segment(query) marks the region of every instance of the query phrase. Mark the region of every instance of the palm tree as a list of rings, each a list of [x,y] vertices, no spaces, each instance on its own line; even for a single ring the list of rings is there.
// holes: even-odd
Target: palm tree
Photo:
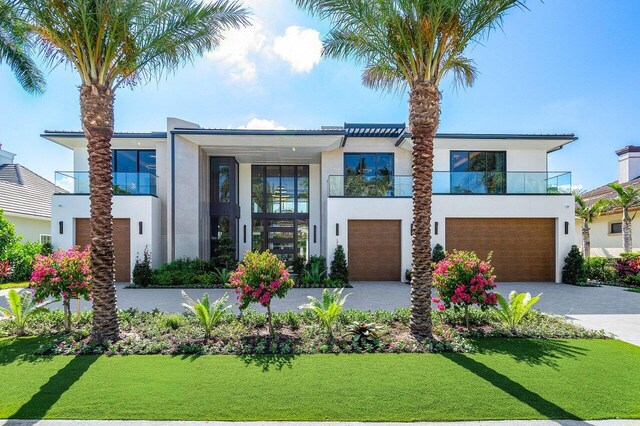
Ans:
[[[583,249],[582,251],[585,258],[590,258],[590,229],[589,225],[602,214],[602,213],[607,206],[607,202],[603,199],[599,199],[594,203],[588,204],[582,197],[580,193],[576,192],[574,194],[576,204],[575,209],[575,216],[582,220],[582,229]]]
[[[16,0],[0,0],[0,64],[7,63],[11,69],[19,83],[27,92],[40,94],[44,91],[45,85],[44,77],[29,54],[32,46],[29,40],[29,29],[27,24],[22,18],[19,13],[19,6]]]
[[[511,8],[522,5],[523,0],[294,0],[298,6],[321,18],[331,20],[332,28],[323,41],[323,52],[325,56],[341,59],[351,58],[364,67],[362,78],[364,85],[375,89],[397,91],[409,88],[409,125],[413,141],[412,167],[413,189],[413,268],[411,284],[411,332],[417,339],[431,338],[431,236],[430,232],[433,160],[433,141],[439,125],[441,96],[439,85],[448,74],[452,74],[455,82],[471,86],[476,76],[475,63],[465,55],[466,48],[487,34],[489,30],[500,25],[501,19]]]
[[[80,102],[82,127],[88,141],[91,221],[91,256],[93,276],[93,337],[101,341],[117,339],[118,329],[114,280],[114,258],[112,216],[111,208],[112,202],[111,140],[114,130],[114,102],[116,90],[125,85],[133,86],[172,71],[218,45],[225,30],[249,25],[249,12],[234,0],[219,0],[203,3],[192,0],[22,0],[24,15],[36,36],[45,58],[52,64],[63,62],[70,63],[80,76]]]
[[[632,239],[632,221],[635,217],[635,213],[632,217],[629,212],[630,208],[640,203],[640,189],[629,185],[624,187],[620,184],[616,182],[607,185],[616,191],[617,195],[616,198],[607,200],[608,205],[622,210],[622,225],[623,247],[624,252],[632,252],[633,248]]]

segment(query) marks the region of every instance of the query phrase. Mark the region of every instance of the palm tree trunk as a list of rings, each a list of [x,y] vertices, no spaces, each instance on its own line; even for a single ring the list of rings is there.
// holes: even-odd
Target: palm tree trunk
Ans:
[[[433,154],[433,143],[439,123],[440,109],[440,93],[436,85],[431,82],[418,82],[413,85],[410,92],[409,107],[409,121],[413,142],[412,165],[413,191],[413,228],[412,243],[413,271],[411,279],[411,332],[416,339],[428,339],[432,337],[431,305],[432,272],[431,265],[431,214],[432,192]]]
[[[631,220],[631,219],[627,208],[623,208],[622,230],[623,236],[623,246],[624,252],[629,253],[633,251],[632,244]]]
[[[583,255],[586,259],[590,257],[590,229],[587,222],[583,220],[582,232],[583,244]]]
[[[114,340],[118,338],[119,330],[117,317],[114,263],[112,204],[111,140],[114,130],[114,93],[110,88],[94,84],[80,86],[80,97],[82,125],[88,142],[90,191],[91,256],[93,280],[92,286],[93,306],[93,338],[102,341]]]

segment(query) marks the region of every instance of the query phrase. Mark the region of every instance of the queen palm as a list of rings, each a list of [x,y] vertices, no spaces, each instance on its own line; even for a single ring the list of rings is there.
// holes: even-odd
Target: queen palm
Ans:
[[[636,217],[630,215],[630,208],[640,204],[640,189],[630,185],[624,187],[620,184],[615,182],[608,185],[610,187],[618,194],[615,198],[607,200],[608,205],[622,210],[622,226],[623,248],[624,252],[632,252],[633,248],[632,239],[632,220]]]
[[[500,24],[501,19],[509,9],[523,4],[521,0],[294,0],[298,6],[321,18],[330,20],[332,27],[323,42],[323,55],[341,59],[351,58],[364,67],[362,78],[364,85],[378,90],[409,90],[409,126],[413,141],[412,166],[413,188],[413,268],[411,283],[411,332],[417,339],[431,338],[431,295],[430,230],[433,162],[433,142],[439,123],[441,94],[438,87],[449,73],[457,83],[472,85],[477,74],[473,61],[465,55],[466,48]]]
[[[576,192],[574,195],[576,204],[575,209],[575,214],[582,222],[581,230],[582,232],[582,249],[583,255],[586,259],[590,257],[590,224],[600,216],[607,206],[607,202],[603,199],[600,199],[593,203],[589,203],[584,200],[580,193]]]
[[[41,94],[44,90],[45,84],[44,77],[30,56],[31,44],[29,38],[29,28],[27,24],[20,15],[18,1],[6,0],[0,0],[0,64],[7,63],[11,69],[19,83],[26,91]]]
[[[67,62],[79,74],[81,82],[79,89],[82,127],[88,142],[90,191],[91,255],[93,278],[93,338],[100,340],[110,340],[118,338],[118,328],[114,279],[114,254],[111,204],[112,199],[111,140],[114,130],[114,102],[116,90],[122,86],[143,83],[171,71],[218,45],[225,30],[248,25],[248,11],[235,1],[219,0],[203,3],[192,0],[22,0],[23,12],[37,38],[45,58],[52,64]]]

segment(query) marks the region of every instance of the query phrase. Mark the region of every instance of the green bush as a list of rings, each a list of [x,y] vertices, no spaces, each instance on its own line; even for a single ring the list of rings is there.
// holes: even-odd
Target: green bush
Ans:
[[[198,284],[209,284],[208,282],[202,282],[203,278],[206,281],[208,276],[212,274],[215,270],[213,263],[206,260],[186,258],[181,258],[161,266],[154,271],[154,280],[156,285],[161,286],[176,286]]]
[[[346,285],[349,281],[349,275],[347,263],[345,254],[344,249],[342,245],[338,245],[335,250],[333,259],[331,263],[331,269],[330,278],[335,282],[340,282]]]
[[[212,258],[213,265],[217,268],[225,269],[230,270],[234,270],[237,266],[238,262],[236,260],[235,252],[235,248],[231,239],[228,235],[224,235],[219,239],[217,251]]]
[[[443,246],[438,243],[434,246],[432,253],[432,259],[431,257],[432,262],[437,263],[444,259],[446,255]]]
[[[142,259],[136,258],[136,262],[133,271],[132,276],[133,280],[133,284],[143,287],[147,287],[154,284],[154,276],[153,271],[151,265],[151,258],[149,252],[147,248],[145,248]]]
[[[606,283],[615,283],[620,281],[620,280],[614,266],[616,260],[604,257],[591,257],[586,259],[585,258],[586,266],[586,272],[588,279],[599,282]]]
[[[570,251],[564,260],[564,264],[562,272],[562,282],[564,283],[578,285],[586,283],[587,279],[587,269],[585,265],[585,261],[577,246],[573,245]]]
[[[640,274],[636,274],[632,275],[629,275],[625,277],[624,281],[627,285],[635,287],[640,287]]]
[[[13,243],[6,251],[6,260],[9,260],[12,268],[12,273],[9,278],[9,281],[19,282],[22,281],[29,281],[33,270],[33,263],[36,254],[43,254],[43,245],[38,242],[27,242],[23,243]]]

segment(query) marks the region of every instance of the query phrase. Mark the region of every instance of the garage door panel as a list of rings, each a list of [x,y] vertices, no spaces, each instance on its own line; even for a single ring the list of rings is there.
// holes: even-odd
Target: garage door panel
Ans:
[[[113,226],[114,257],[115,267],[115,279],[119,282],[130,282],[130,219],[113,219]],[[75,244],[84,247],[91,243],[90,230],[90,224],[89,219],[83,218],[75,218]]]
[[[551,218],[447,218],[445,243],[447,251],[453,249],[473,251],[482,259],[492,252],[492,263],[498,281],[555,281],[555,220]]]
[[[347,225],[348,229],[348,249],[347,253],[350,281],[399,281],[401,270],[401,250],[400,221],[392,220],[349,220]]]

